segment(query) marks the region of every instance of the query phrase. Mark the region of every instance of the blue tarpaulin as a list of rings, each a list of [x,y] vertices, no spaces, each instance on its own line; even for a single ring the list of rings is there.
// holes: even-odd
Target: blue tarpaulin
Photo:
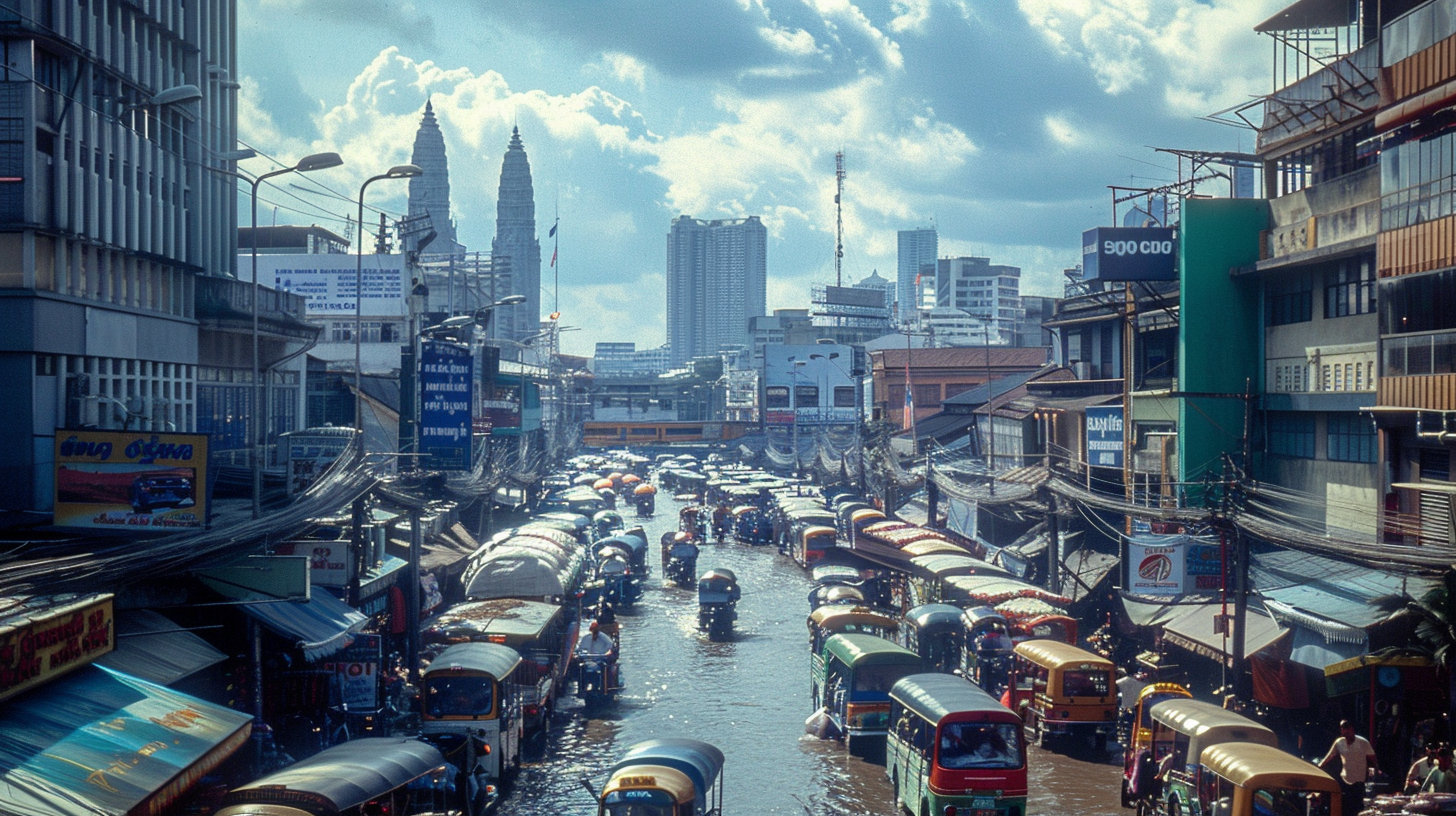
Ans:
[[[162,811],[184,791],[190,782],[217,765],[246,741],[250,731],[251,717],[109,669],[91,665],[0,705],[0,812],[24,816],[105,816]]]
[[[349,645],[353,634],[362,629],[368,620],[366,616],[324,591],[314,588],[309,602],[293,602],[289,601],[247,604],[243,606],[244,611],[278,634],[293,641],[296,647],[302,650],[307,660],[314,661],[327,657]]]

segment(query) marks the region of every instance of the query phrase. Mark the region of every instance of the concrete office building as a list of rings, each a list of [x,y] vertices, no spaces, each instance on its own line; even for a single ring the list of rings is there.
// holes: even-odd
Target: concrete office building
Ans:
[[[954,307],[980,318],[993,327],[992,343],[1011,345],[1022,313],[1019,287],[1020,269],[1016,267],[992,264],[987,257],[958,257],[938,260],[935,281],[937,307]]]
[[[0,322],[7,327],[0,365],[5,385],[0,400],[10,443],[0,453],[0,508],[49,509],[52,504],[55,436],[59,427],[191,431],[197,429],[196,398],[198,335],[193,296],[198,276],[232,276],[236,251],[235,163],[218,158],[236,148],[234,0],[159,0],[144,4],[109,0],[10,0],[0,12],[5,32],[7,81],[0,83],[0,177],[0,285],[8,296],[0,300]]]
[[[917,284],[917,278],[928,280],[934,278],[938,251],[938,235],[935,228],[920,228],[898,231],[897,271],[895,300],[899,322],[903,323],[913,318],[921,305],[921,290]]]
[[[749,319],[764,315],[766,308],[766,229],[757,215],[741,219],[704,221],[684,215],[674,219],[667,240],[667,339],[674,366],[695,357],[714,355],[724,346],[750,345]]]
[[[498,193],[496,234],[492,244],[492,257],[509,256],[509,278],[497,278],[495,295],[498,299],[511,294],[523,295],[527,300],[519,305],[498,309],[492,319],[495,325],[494,336],[519,342],[539,331],[541,310],[540,295],[541,251],[536,232],[534,198],[530,166],[518,129],[513,127],[512,137],[503,160]]]

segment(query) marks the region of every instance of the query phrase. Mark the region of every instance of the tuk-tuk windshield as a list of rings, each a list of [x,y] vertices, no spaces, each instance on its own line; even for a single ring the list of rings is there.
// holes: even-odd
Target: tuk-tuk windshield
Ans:
[[[493,684],[489,677],[458,676],[454,677],[426,677],[426,698],[429,702],[429,715],[435,717],[458,716],[484,716],[492,713],[494,706]]]
[[[1109,672],[1101,669],[1093,670],[1068,670],[1063,673],[1062,694],[1067,697],[1108,697],[1110,688]]]
[[[1252,799],[1252,816],[1329,816],[1331,796],[1327,793],[1319,793],[1288,789],[1261,789],[1254,792]]]
[[[898,680],[907,675],[919,671],[919,667],[907,664],[896,664],[892,665],[881,665],[861,666],[854,671],[853,687],[856,694],[863,693],[881,694],[887,697],[891,689]]]
[[[941,727],[936,763],[941,767],[954,770],[971,769],[1017,769],[1023,766],[1022,758],[1021,725],[1014,723],[987,723],[955,722]]]
[[[619,802],[604,806],[603,816],[674,816],[675,811],[672,805],[664,805],[636,802]]]

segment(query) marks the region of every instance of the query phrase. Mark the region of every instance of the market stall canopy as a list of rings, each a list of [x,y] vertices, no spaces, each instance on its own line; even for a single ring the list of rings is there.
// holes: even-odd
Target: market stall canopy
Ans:
[[[161,813],[188,788],[180,780],[200,778],[247,742],[252,717],[100,666],[90,666],[4,703],[0,713],[0,811],[15,816],[124,816],[135,813]]]
[[[1231,616],[1234,607],[1216,603],[1178,607],[1182,611],[1163,624],[1163,637],[1164,641],[1209,659],[1231,664],[1233,645],[1231,617],[1224,632],[1219,632],[1218,618],[1226,609]],[[1245,655],[1254,655],[1289,633],[1270,616],[1251,607],[1245,616]]]
[[[158,613],[148,610],[127,610],[117,614],[115,623],[116,649],[96,661],[97,665],[164,686],[169,686],[201,670],[226,660],[226,655],[195,634],[181,628],[178,624]]]
[[[245,612],[279,635],[292,641],[296,647],[302,650],[307,661],[316,661],[340,651],[353,641],[352,635],[361,630],[368,621],[367,617],[323,590],[315,590],[307,602],[290,601],[246,604],[242,607]]]

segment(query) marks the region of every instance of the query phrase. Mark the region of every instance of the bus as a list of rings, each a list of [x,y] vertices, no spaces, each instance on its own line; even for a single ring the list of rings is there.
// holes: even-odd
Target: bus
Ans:
[[[1028,786],[1026,753],[1022,725],[1017,715],[981,688],[955,675],[928,673],[903,677],[891,688],[889,718],[892,725],[886,741],[886,774],[891,779],[896,804],[915,814],[970,813],[994,813],[998,816],[1025,816]]]
[[[870,753],[871,749],[883,748],[883,741],[889,729],[889,693],[895,682],[905,676],[923,672],[923,662],[917,654],[881,637],[864,634],[836,634],[827,640],[824,647],[825,678],[822,705],[835,729],[842,737],[850,754]]]
[[[438,747],[460,766],[482,800],[481,811],[493,807],[503,781],[514,776],[521,768],[521,743],[525,726],[522,657],[515,649],[496,643],[465,642],[452,645],[437,656],[422,673],[421,702],[421,736]]]

